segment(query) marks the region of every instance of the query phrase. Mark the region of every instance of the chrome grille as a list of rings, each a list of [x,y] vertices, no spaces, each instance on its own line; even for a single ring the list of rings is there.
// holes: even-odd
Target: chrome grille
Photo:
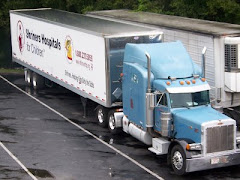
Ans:
[[[221,151],[230,150],[234,149],[234,127],[233,125],[229,125],[227,126],[223,126],[211,127],[207,128],[206,132],[207,140],[207,144],[206,149],[207,147],[207,153],[219,152]]]

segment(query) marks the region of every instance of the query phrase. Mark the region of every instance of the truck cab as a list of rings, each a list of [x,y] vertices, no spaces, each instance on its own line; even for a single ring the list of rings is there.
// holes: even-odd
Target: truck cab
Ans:
[[[140,44],[127,44],[125,50],[123,68],[123,110],[124,116],[122,122],[123,126],[123,130],[146,144],[152,146],[148,149],[157,155],[168,154],[168,160],[176,174],[182,175],[187,172],[197,171],[201,170],[233,165],[240,163],[240,137],[236,125],[236,121],[217,111],[211,107],[209,85],[204,77],[204,69],[195,64],[180,41],[168,43]]]

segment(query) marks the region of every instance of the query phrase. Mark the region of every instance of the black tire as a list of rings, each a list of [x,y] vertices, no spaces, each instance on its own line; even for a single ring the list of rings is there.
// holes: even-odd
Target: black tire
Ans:
[[[175,173],[175,174],[179,175],[183,175],[186,174],[186,155],[182,147],[178,144],[179,145],[176,145],[172,148],[171,153],[171,165]]]
[[[231,110],[224,109],[223,114],[224,114],[229,117],[234,119],[230,111]]]
[[[233,110],[224,109],[224,114],[233,119],[236,120],[237,130],[238,131],[240,131],[240,118],[239,113],[238,113]]]
[[[28,86],[32,86],[32,71],[28,69],[25,69],[25,82],[26,82]]]
[[[234,120],[236,121],[237,128],[238,132],[240,129],[240,118],[239,113],[235,112],[236,111],[231,111],[231,115]]]
[[[43,77],[40,75],[34,72],[32,74],[32,85],[35,90],[42,89],[45,87],[45,81],[44,77]]]
[[[98,105],[96,109],[96,119],[98,120],[98,124],[102,127],[107,127],[108,122],[107,119],[108,110],[102,106],[100,105]]]
[[[114,116],[115,110],[110,110],[108,114],[108,128],[111,134],[118,134],[120,132],[120,128],[117,128],[115,122],[115,117]]]

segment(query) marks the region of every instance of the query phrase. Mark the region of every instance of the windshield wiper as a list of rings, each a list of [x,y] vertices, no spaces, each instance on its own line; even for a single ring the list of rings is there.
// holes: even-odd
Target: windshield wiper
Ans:
[[[181,106],[186,108],[189,109],[190,109],[190,106]]]

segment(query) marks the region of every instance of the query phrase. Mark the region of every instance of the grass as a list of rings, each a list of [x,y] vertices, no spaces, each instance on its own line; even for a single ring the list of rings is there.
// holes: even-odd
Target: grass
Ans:
[[[24,74],[24,69],[20,68],[8,69],[4,68],[0,68],[0,74]]]

